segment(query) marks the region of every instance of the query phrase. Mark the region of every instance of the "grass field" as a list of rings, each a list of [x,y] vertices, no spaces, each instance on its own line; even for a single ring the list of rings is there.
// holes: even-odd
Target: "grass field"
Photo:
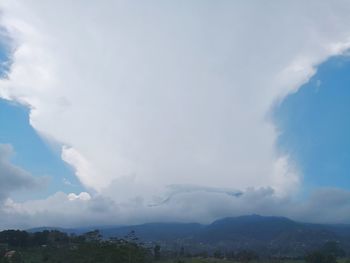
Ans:
[[[190,259],[173,260],[175,259],[164,261],[159,261],[159,263],[202,263],[239,263],[241,262],[228,260],[222,259],[212,259],[192,258],[188,258]],[[302,263],[305,261],[299,260],[292,260],[276,261],[278,260],[272,261],[265,261],[262,260],[258,261],[250,261],[250,263],[275,263],[279,262],[288,263]]]
[[[189,259],[173,260],[159,261],[159,263],[206,263],[239,263],[241,262],[221,259],[210,259],[192,258],[187,258]],[[263,260],[259,261],[252,261],[249,263],[303,263],[306,261],[300,260],[268,260],[264,261]],[[350,259],[341,259],[337,261],[339,262],[337,263],[350,263]]]

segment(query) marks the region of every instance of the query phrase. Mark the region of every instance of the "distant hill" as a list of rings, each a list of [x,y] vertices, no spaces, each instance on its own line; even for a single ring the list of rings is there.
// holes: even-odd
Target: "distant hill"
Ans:
[[[254,250],[262,254],[292,256],[304,255],[308,251],[318,248],[328,241],[337,241],[350,255],[350,225],[328,225],[305,223],[298,222],[282,217],[268,217],[256,215],[247,215],[249,216],[231,217],[218,220],[208,225],[203,225],[195,223],[152,223],[129,226],[121,226],[68,229],[54,228],[46,228],[50,230],[55,229],[63,232],[80,234],[93,229],[99,229],[105,238],[116,237],[122,238],[132,231],[135,231],[136,236],[145,243],[157,243],[161,244],[163,248],[176,249],[183,247],[188,251],[199,253],[203,251],[213,251],[217,250],[228,251],[236,251],[244,249]],[[30,231],[42,231],[44,228],[37,228]]]

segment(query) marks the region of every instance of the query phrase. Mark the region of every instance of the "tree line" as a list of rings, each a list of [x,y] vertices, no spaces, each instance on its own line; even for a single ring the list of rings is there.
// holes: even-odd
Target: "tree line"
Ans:
[[[174,252],[167,255],[161,248],[159,244],[151,245],[146,246],[138,239],[133,231],[123,238],[116,238],[104,239],[98,230],[88,232],[81,235],[69,234],[55,230],[46,230],[34,233],[18,230],[6,230],[0,232],[0,263],[88,263],[107,263],[111,262],[118,263],[145,263],[157,261],[166,258],[179,259],[179,262],[184,262],[180,259],[187,257],[198,257],[189,253],[185,253],[185,248],[181,246],[180,253]],[[318,249],[307,253],[304,258],[306,263],[336,263],[338,258],[345,257],[345,252],[340,246],[338,242],[331,241],[326,243]],[[224,253],[217,251],[213,252],[212,255],[204,254],[199,257],[214,257],[218,259],[229,259],[241,262],[254,262],[259,260],[259,256],[256,252],[248,250],[236,251],[238,252]]]
[[[80,235],[70,235],[56,230],[50,231],[46,230],[41,232],[29,233],[25,231],[15,230],[8,230],[0,232],[0,263],[10,262],[13,263],[39,263],[43,262],[50,263],[97,263],[95,262],[107,263],[111,262],[118,263],[147,263],[152,261],[154,256],[151,249],[146,247],[138,240],[133,232],[123,238],[114,238],[106,240],[102,238],[98,230],[93,231]]]

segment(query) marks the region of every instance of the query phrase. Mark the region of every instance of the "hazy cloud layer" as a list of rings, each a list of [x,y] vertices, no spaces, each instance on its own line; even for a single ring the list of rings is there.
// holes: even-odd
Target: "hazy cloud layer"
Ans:
[[[14,151],[11,145],[0,144],[0,207],[5,198],[7,198],[10,193],[17,190],[33,190],[37,189],[46,182],[41,178],[36,178],[26,171],[17,166],[13,165],[10,160],[10,159],[14,153]]]
[[[278,132],[268,118],[272,105],[300,87],[315,71],[314,67],[329,57],[342,52],[349,47],[350,25],[350,4],[346,1],[272,1],[268,3],[259,1],[73,1],[3,0],[0,5],[3,11],[1,22],[8,32],[17,48],[13,55],[13,62],[8,77],[0,82],[0,96],[29,105],[31,109],[31,125],[43,135],[63,143],[62,159],[73,166],[79,179],[94,195],[89,201],[77,195],[69,197],[61,193],[42,201],[29,201],[24,204],[13,204],[20,211],[25,211],[38,202],[43,207],[50,203],[49,214],[37,210],[35,218],[41,223],[52,216],[55,221],[72,210],[72,224],[81,214],[88,220],[106,220],[111,205],[120,220],[161,219],[168,215],[180,220],[210,219],[216,216],[253,210],[267,213],[274,209],[284,209],[279,204],[297,190],[303,177],[288,156],[278,156],[274,146]],[[168,185],[192,185],[197,191],[173,193],[169,192]],[[256,188],[241,197],[227,195],[222,189],[244,190],[248,187]],[[149,206],[168,194],[172,196],[165,206]],[[182,213],[192,205],[190,218],[181,218]],[[106,219],[92,211],[105,208]],[[269,192],[264,199],[258,193]]]
[[[271,188],[262,188],[260,189],[249,189],[239,196],[234,197],[218,193],[208,193],[201,191],[176,195],[168,202],[160,206],[148,207],[143,199],[139,198],[127,203],[117,203],[111,199],[99,195],[90,199],[87,193],[81,194],[80,197],[73,198],[63,193],[58,193],[43,200],[35,200],[18,203],[8,199],[0,213],[2,220],[1,228],[10,227],[15,228],[20,227],[25,228],[41,226],[60,226],[64,227],[123,224],[134,224],[159,221],[170,222],[194,222],[209,223],[216,219],[229,216],[236,216],[244,214],[254,214],[284,216],[300,221],[323,223],[350,223],[350,192],[337,189],[321,189],[313,193],[311,197],[306,200],[296,201],[290,198],[281,198],[276,196]],[[322,203],[327,209],[320,209],[320,203]]]

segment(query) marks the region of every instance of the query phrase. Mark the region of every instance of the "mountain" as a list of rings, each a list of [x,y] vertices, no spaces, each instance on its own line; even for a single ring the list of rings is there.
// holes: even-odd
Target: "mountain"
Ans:
[[[233,217],[220,219],[208,225],[203,225],[195,223],[152,223],[128,226],[104,227],[69,229],[65,230],[57,229],[68,233],[75,233],[79,234],[94,229],[100,229],[100,231],[105,238],[116,237],[121,238],[133,231],[140,240],[147,243],[159,243],[163,248],[172,250],[184,247],[188,252],[197,253],[207,251],[212,252],[218,250],[225,251],[254,250],[261,254],[271,255],[288,256],[292,257],[304,255],[308,251],[318,248],[329,241],[336,241],[350,254],[350,225],[328,225],[305,223],[298,222],[282,217],[268,217],[256,215],[249,215],[247,216]]]
[[[244,216],[232,218],[226,218],[218,220],[207,226],[203,232],[199,234],[198,239],[208,242],[217,242],[223,240],[230,240],[253,239],[264,241],[270,240],[284,233],[292,231],[296,231],[300,226],[300,224],[286,218],[280,217],[264,217],[257,215],[252,215],[250,216]]]
[[[196,237],[197,241],[202,243],[209,244],[213,247],[221,247],[222,250],[253,250],[257,251],[261,254],[266,254],[271,255],[275,254],[287,256],[296,256],[303,255],[308,251],[319,248],[328,241],[336,241],[344,243],[344,247],[347,247],[350,240],[350,235],[345,239],[336,233],[333,226],[324,225],[308,224],[293,221],[287,218],[281,217],[266,217],[255,215],[230,218],[218,220],[207,226]],[[346,227],[350,230],[350,226]]]
[[[171,241],[184,238],[193,237],[201,232],[204,226],[196,223],[149,223],[147,224],[138,225],[132,226],[127,226],[115,228],[106,228],[101,230],[102,235],[105,237],[123,237],[134,230],[137,237],[144,241]]]

